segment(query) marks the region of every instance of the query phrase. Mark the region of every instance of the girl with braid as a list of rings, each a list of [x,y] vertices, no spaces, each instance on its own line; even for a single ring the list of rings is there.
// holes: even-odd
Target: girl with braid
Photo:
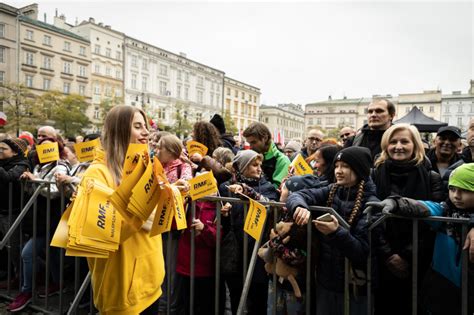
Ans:
[[[365,281],[365,275],[369,250],[367,229],[368,225],[366,216],[363,212],[367,201],[377,201],[375,186],[369,176],[372,163],[370,151],[363,147],[349,147],[337,153],[334,160],[335,183],[326,187],[301,190],[290,195],[286,204],[296,223],[300,225],[307,224],[311,216],[307,208],[311,206],[324,206],[331,207],[350,225],[349,229],[342,227],[335,216],[331,215],[328,221],[313,220],[320,243],[319,259],[316,263],[317,267],[316,288],[316,310],[318,315],[342,315],[344,311],[344,280],[345,258],[349,259],[351,268],[350,283],[350,314],[367,314],[367,303]]]

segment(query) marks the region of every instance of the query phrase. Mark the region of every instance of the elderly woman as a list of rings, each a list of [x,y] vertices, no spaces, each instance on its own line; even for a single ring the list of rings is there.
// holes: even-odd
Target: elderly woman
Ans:
[[[424,147],[418,130],[413,126],[406,124],[397,124],[390,127],[384,134],[381,141],[381,155],[375,162],[375,168],[371,174],[377,188],[377,197],[382,200],[391,195],[397,195],[415,199],[439,201],[444,200],[444,195],[439,174],[431,170],[431,164],[425,155]],[[411,280],[410,273],[411,269],[412,245],[411,225],[410,221],[398,219],[387,220],[386,231],[386,236],[388,244],[381,260],[380,273],[381,277],[379,295],[376,299],[376,312],[380,314],[409,314],[411,309]],[[434,235],[426,226],[422,225],[420,235],[419,276],[422,277],[430,262],[433,248]],[[397,299],[392,298],[397,295]]]

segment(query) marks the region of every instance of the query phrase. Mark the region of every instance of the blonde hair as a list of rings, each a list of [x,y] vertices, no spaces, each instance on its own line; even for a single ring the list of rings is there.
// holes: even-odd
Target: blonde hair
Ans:
[[[106,164],[116,184],[119,185],[122,175],[122,170],[125,158],[126,152],[130,143],[130,139],[133,119],[136,113],[140,113],[143,117],[148,129],[148,124],[145,113],[141,110],[135,107],[129,106],[114,106],[108,113],[105,119],[101,141],[102,146],[105,152]]]
[[[232,163],[232,161],[234,157],[234,153],[228,148],[222,147],[220,147],[213,151],[212,157],[224,166],[228,163]]]
[[[172,134],[168,133],[163,135],[159,138],[158,144],[159,142],[162,150],[164,148],[172,154],[175,159],[177,159],[180,157],[183,150],[183,145],[180,139],[176,136]]]
[[[388,147],[390,140],[396,132],[403,131],[407,130],[410,134],[411,139],[414,145],[413,154],[412,160],[416,161],[416,165],[418,165],[424,161],[425,157],[425,152],[422,140],[417,128],[411,125],[404,123],[393,125],[385,131],[382,137],[381,142],[381,154],[379,158],[375,162],[375,166],[376,168],[382,164],[390,158],[388,152]]]

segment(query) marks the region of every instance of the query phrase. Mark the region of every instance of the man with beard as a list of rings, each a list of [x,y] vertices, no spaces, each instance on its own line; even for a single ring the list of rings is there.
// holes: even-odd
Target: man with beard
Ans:
[[[324,135],[322,131],[317,129],[311,129],[308,133],[304,143],[304,147],[301,151],[302,156],[306,159],[308,157],[315,153],[320,146],[324,138]]]
[[[381,153],[381,147],[380,145],[382,137],[385,131],[392,125],[392,121],[395,115],[395,107],[393,103],[386,99],[374,99],[369,105],[367,111],[367,116],[368,124],[363,126],[360,132],[355,135],[353,139],[347,139],[345,142],[344,147],[357,146],[367,147],[371,152],[372,159],[374,160],[377,155]]]
[[[432,169],[437,172],[443,177],[450,166],[456,163],[461,157],[456,153],[460,145],[461,132],[459,128],[452,126],[446,126],[439,129],[434,142],[434,147],[426,153],[432,165]]]

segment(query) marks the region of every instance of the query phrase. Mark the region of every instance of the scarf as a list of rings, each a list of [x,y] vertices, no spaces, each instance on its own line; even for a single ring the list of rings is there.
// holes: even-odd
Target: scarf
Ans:
[[[376,169],[376,176],[375,180],[377,195],[378,198],[382,200],[391,195],[395,194],[410,198],[426,200],[431,198],[430,172],[429,169],[424,162],[416,165],[416,161],[400,162],[388,159]]]

